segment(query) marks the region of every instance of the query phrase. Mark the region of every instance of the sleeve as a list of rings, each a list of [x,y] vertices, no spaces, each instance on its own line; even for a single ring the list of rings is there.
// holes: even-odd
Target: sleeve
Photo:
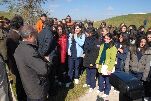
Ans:
[[[146,81],[147,78],[149,74],[150,70],[151,58],[150,59],[151,55],[145,55],[146,61],[145,60],[146,66],[144,69],[142,80],[145,81]]]
[[[99,64],[100,59],[101,55],[104,45],[101,45],[100,47],[99,54],[96,60],[96,63],[94,64]]]
[[[61,41],[61,45],[62,43],[61,48],[61,52],[62,50],[61,55],[61,63],[65,63],[66,54],[67,42],[67,37],[64,36]]]
[[[85,34],[82,34],[81,38],[77,38],[77,35],[74,36],[74,38],[77,44],[82,47],[84,45],[85,39]]]
[[[25,59],[26,57],[26,62],[27,66],[31,68],[36,71],[38,75],[40,75],[44,76],[48,74],[48,71],[47,64],[40,56],[39,54],[38,56],[38,52],[33,49],[32,50],[27,53],[29,54],[26,54]]]
[[[41,23],[42,25],[41,20],[39,20],[36,24],[36,28],[38,32],[39,33],[42,29],[42,28],[41,25],[42,27]]]
[[[130,68],[129,69],[130,57],[130,51],[129,51],[126,58],[125,63],[125,67],[124,68],[125,72],[129,72]]]
[[[52,40],[53,42],[53,38],[52,34],[49,33],[52,33],[48,31],[47,33],[46,31],[46,37],[45,35],[44,39],[43,41],[42,39],[43,43],[42,42],[43,46],[40,53],[42,56],[48,55],[51,51],[51,47],[53,44]]]
[[[111,50],[110,58],[110,62],[108,68],[109,66],[108,70],[111,71],[112,71],[115,65],[116,58],[117,50],[117,49],[114,45]]]
[[[124,62],[126,58],[129,50],[128,49],[126,46],[123,50],[122,56],[121,54],[120,56],[120,60],[121,58]]]

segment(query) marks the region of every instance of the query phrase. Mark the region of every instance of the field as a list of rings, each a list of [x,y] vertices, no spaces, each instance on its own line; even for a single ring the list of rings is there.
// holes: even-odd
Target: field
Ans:
[[[119,16],[103,20],[104,21],[108,24],[107,25],[117,26],[118,27],[121,23],[125,23],[127,26],[132,25],[136,25],[137,27],[137,28],[142,25],[143,25],[144,20],[147,19],[148,23],[147,24],[147,28],[151,27],[151,13],[147,13],[149,14],[131,14]],[[94,24],[95,27],[98,27],[99,26],[101,21],[96,21]]]

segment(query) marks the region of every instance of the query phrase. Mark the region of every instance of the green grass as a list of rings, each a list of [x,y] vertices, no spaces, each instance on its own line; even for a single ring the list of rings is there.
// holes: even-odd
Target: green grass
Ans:
[[[10,19],[15,15],[9,12],[0,11],[0,16],[3,16]]]
[[[117,27],[122,23],[125,23],[127,26],[132,25],[136,25],[137,27],[137,28],[142,25],[143,25],[144,18],[145,19],[149,20],[148,21],[147,28],[151,27],[151,13],[147,13],[149,14],[131,14],[125,15],[114,17],[108,19],[102,20],[105,21],[107,24],[108,25],[118,26]],[[95,28],[96,27],[99,27],[101,21],[98,21],[94,23]]]

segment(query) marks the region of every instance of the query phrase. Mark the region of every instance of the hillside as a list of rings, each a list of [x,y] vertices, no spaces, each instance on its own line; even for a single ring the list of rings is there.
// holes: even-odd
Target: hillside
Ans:
[[[125,15],[114,17],[104,20],[108,25],[119,26],[121,22],[122,24],[124,22],[127,26],[132,25],[132,24],[137,26],[138,27],[141,25],[143,25],[144,18],[145,19],[149,20],[148,21],[147,28],[150,27],[151,27],[151,13],[147,13],[149,14],[131,14]],[[98,21],[94,23],[94,26],[97,27],[99,26],[101,21]]]
[[[8,12],[0,11],[0,16],[3,16],[7,18],[12,18],[13,14],[12,14]]]

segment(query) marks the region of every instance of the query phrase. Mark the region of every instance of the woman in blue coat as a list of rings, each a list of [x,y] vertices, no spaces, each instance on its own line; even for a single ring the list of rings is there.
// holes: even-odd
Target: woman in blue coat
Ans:
[[[70,33],[69,35],[68,44],[68,57],[69,55],[68,62],[68,69],[69,67],[68,75],[70,79],[71,82],[74,77],[75,84],[78,84],[79,82],[79,78],[78,80],[79,76],[79,70],[80,58],[82,57],[83,53],[83,47],[85,40],[85,35],[86,34],[82,33],[82,26],[81,26],[78,24],[76,24],[74,28],[75,28],[74,31],[74,33]],[[73,72],[74,69],[74,74]]]

